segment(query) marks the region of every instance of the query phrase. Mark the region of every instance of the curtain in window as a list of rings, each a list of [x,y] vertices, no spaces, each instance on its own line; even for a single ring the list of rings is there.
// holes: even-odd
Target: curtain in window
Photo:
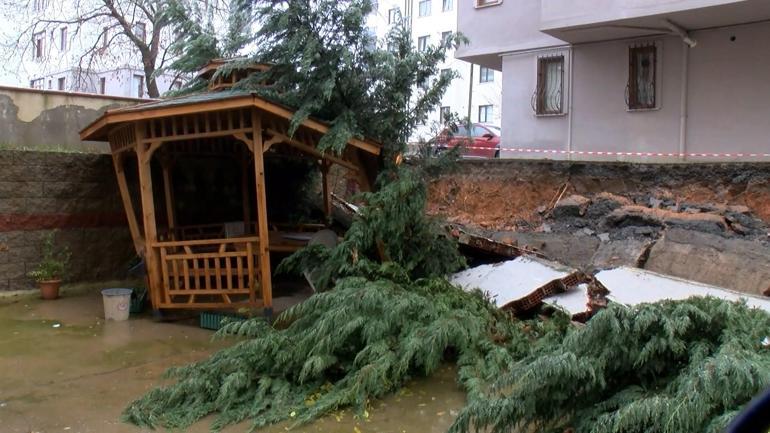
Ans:
[[[634,81],[636,88],[637,103],[643,107],[653,107],[655,104],[655,87],[654,83],[655,73],[654,47],[653,50],[638,50],[634,60],[636,61],[635,69],[636,75]]]
[[[563,63],[562,58],[556,58],[545,63],[545,76],[543,101],[544,103],[544,111],[548,113],[556,113],[561,111],[562,91],[563,67]]]

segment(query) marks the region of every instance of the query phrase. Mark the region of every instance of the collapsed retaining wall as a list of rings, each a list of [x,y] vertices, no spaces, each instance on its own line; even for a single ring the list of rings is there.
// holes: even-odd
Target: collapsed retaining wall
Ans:
[[[72,254],[68,278],[73,281],[111,279],[125,276],[127,265],[134,253],[113,171],[111,159],[108,155],[0,150],[0,291],[18,290],[32,287],[33,283],[26,275],[40,261],[42,242],[47,233],[55,230],[56,245],[68,247]]]
[[[770,244],[768,240],[770,217],[770,164],[640,164],[555,161],[492,160],[461,162],[456,170],[434,181],[430,187],[429,212],[445,216],[451,222],[473,227],[485,235],[539,251],[553,259],[581,269],[620,266],[635,266],[696,281],[756,294],[765,293],[770,285]]]

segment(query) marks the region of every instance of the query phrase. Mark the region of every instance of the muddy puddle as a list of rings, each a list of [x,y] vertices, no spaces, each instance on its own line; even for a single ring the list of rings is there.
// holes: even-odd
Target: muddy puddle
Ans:
[[[212,332],[187,324],[157,323],[146,317],[123,322],[103,322],[100,295],[95,292],[45,302],[34,299],[22,299],[12,303],[0,304],[0,433],[56,432],[113,433],[145,431],[119,421],[120,412],[128,403],[156,385],[163,383],[162,374],[169,367],[186,364],[203,358],[229,342],[211,340]],[[445,432],[465,402],[465,397],[455,384],[455,369],[445,365],[433,378],[414,381],[395,395],[373,403],[365,414],[357,416],[350,411],[342,411],[311,424],[292,428],[295,432]],[[258,431],[275,433],[288,431],[292,423],[285,423]],[[209,432],[209,420],[203,420],[186,431]],[[249,423],[228,427],[224,432],[244,432],[249,430]]]

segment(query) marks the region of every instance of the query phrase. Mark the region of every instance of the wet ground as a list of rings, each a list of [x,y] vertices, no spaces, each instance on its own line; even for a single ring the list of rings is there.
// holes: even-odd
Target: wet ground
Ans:
[[[143,430],[120,422],[118,418],[125,405],[153,387],[163,383],[162,374],[167,368],[201,359],[229,342],[211,340],[212,332],[187,323],[156,323],[149,317],[133,318],[126,322],[104,322],[99,290],[81,290],[54,301],[42,301],[29,296],[0,300],[0,433],[59,432],[105,433],[138,432]],[[374,403],[366,419],[355,418],[350,411],[336,414],[310,425],[291,429],[297,432],[401,432],[445,432],[464,402],[464,395],[455,384],[455,371],[450,367],[445,367],[431,379],[414,381],[395,395]],[[187,430],[193,432],[208,432],[208,423],[204,420]],[[249,423],[229,427],[225,432],[244,432],[249,430]],[[274,433],[287,431],[287,425],[280,425],[260,431]]]

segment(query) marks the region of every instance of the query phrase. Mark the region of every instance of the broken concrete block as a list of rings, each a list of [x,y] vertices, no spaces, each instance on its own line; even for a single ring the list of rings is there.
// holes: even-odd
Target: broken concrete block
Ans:
[[[746,240],[730,238],[698,231],[675,228],[667,231],[662,239],[651,248],[649,256],[644,268],[653,271],[753,294],[761,294],[768,286],[770,279],[770,249],[760,243]]]
[[[591,201],[586,197],[579,195],[571,195],[571,196],[564,198],[557,202],[552,211],[552,215],[554,218],[573,217],[579,217],[584,215],[587,208]]]
[[[621,240],[614,240],[600,244],[596,252],[591,260],[592,267],[599,269],[606,269],[623,266],[632,267],[639,267],[643,265],[647,258],[650,247],[655,243],[648,240],[630,239],[623,239]]]
[[[618,208],[632,204],[630,200],[622,196],[617,195],[605,192],[603,192],[593,197],[591,202],[586,211],[585,216],[588,218],[595,219],[603,217]]]
[[[498,239],[502,236],[512,236],[518,243],[519,247],[539,252],[551,259],[572,267],[583,268],[589,264],[600,243],[599,239],[594,236],[587,236],[582,233],[568,233],[503,232],[491,235],[493,239]]]
[[[662,209],[653,209],[642,206],[632,205],[617,209],[607,216],[606,221],[611,225],[620,227],[631,226],[659,226],[678,227],[712,233],[723,233],[727,228],[727,224],[724,217],[715,214],[707,213],[692,214],[675,212]]]
[[[608,242],[610,239],[610,234],[608,233],[602,233],[598,235],[598,238],[603,242]]]

